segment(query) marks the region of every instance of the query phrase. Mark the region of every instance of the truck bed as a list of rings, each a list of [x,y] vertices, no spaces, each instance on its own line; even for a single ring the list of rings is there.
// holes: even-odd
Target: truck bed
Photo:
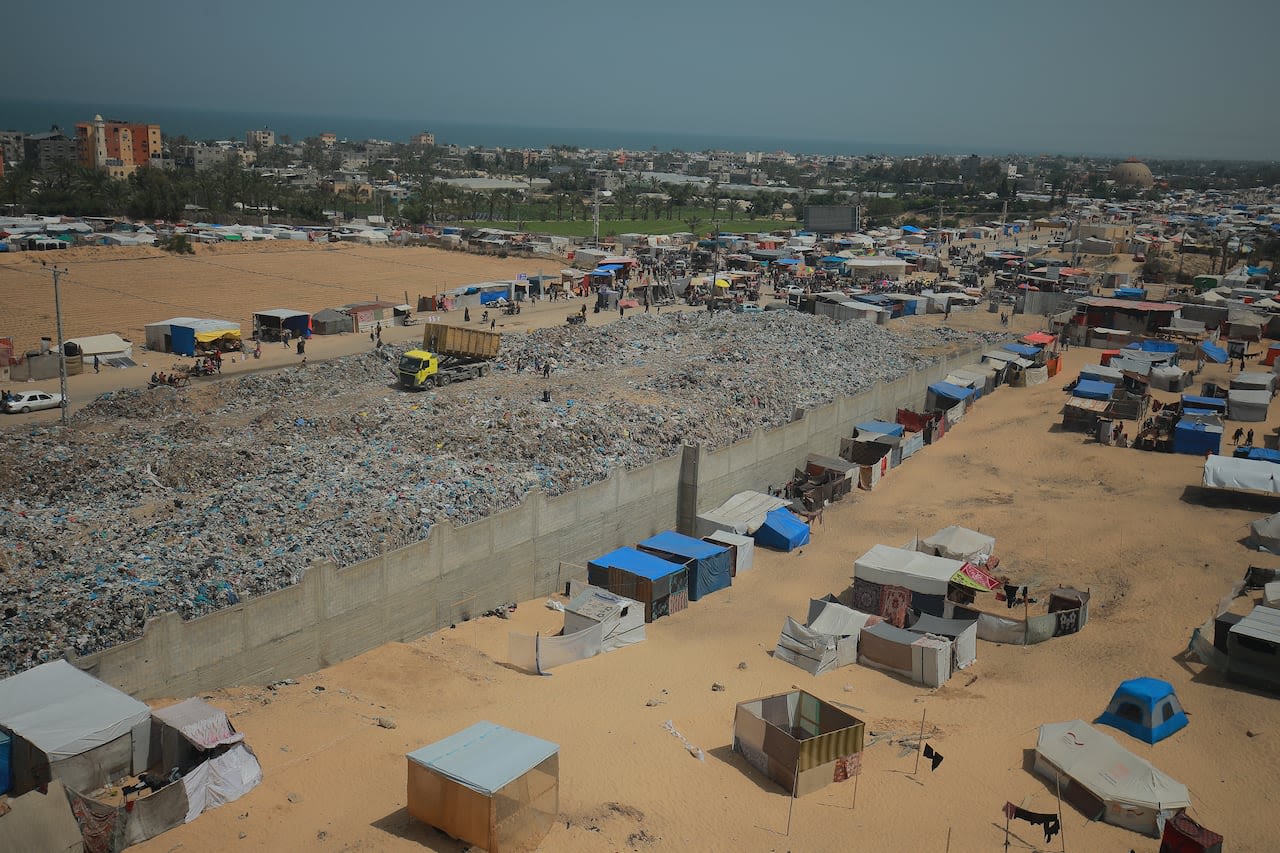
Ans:
[[[424,330],[423,349],[443,357],[467,359],[493,359],[499,354],[501,333],[487,330],[473,329],[434,323],[428,323]]]

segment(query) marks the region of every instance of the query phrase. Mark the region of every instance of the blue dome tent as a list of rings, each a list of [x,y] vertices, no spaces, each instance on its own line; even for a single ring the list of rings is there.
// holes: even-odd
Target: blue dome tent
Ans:
[[[1116,690],[1105,712],[1097,719],[1097,723],[1115,727],[1138,739],[1153,745],[1187,726],[1188,719],[1172,687],[1168,682],[1156,678],[1143,677],[1124,681]]]

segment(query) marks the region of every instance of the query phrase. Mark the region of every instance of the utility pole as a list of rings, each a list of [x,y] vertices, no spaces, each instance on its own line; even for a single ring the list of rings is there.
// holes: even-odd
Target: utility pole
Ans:
[[[65,268],[59,269],[55,264],[51,269],[53,279],[55,300],[56,330],[58,345],[60,388],[61,399],[60,403],[61,417],[61,425],[65,427],[68,423],[68,396],[65,346],[63,332],[60,292],[60,277],[68,272]]]

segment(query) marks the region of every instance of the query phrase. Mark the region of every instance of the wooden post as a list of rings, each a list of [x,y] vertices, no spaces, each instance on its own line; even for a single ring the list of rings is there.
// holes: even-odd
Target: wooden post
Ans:
[[[789,836],[791,824],[793,807],[796,797],[796,792],[798,785],[799,763],[797,758],[797,764],[793,772],[793,785],[790,797],[788,811],[786,835]]]
[[[947,838],[946,849],[947,853],[949,853],[950,849],[950,843],[952,831],[951,827],[948,827],[948,833]]]
[[[915,768],[913,771],[914,776],[918,771],[920,759],[923,748],[923,738],[925,722],[925,717],[927,712],[927,708],[922,710],[922,717],[920,730],[920,734],[917,746],[917,756]]]
[[[1057,800],[1057,807],[1059,827],[1059,831],[1061,838],[1062,851],[1065,853],[1066,849],[1065,844],[1065,830],[1063,824],[1061,802],[1060,777],[1055,770],[1055,784]]]
[[[1009,848],[1009,829],[1010,819],[1006,810],[1005,842],[1004,847],[1005,851],[1007,852]]]

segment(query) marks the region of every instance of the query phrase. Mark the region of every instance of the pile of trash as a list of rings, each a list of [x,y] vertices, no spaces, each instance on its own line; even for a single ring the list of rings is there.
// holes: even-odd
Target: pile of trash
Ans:
[[[394,347],[307,366],[232,378],[186,389],[133,389],[108,393],[76,414],[71,427],[0,432],[0,673],[19,671],[74,648],[81,655],[139,636],[146,618],[169,609],[189,618],[295,583],[315,560],[347,565],[423,539],[436,522],[467,523],[515,505],[534,487],[555,496],[601,480],[614,468],[637,468],[672,454],[684,443],[722,447],[761,429],[789,422],[796,412],[901,376],[928,361],[921,350],[994,337],[942,328],[903,333],[861,322],[839,323],[793,312],[639,315],[602,327],[566,326],[504,337],[502,354],[490,377],[414,394],[394,387]]]

